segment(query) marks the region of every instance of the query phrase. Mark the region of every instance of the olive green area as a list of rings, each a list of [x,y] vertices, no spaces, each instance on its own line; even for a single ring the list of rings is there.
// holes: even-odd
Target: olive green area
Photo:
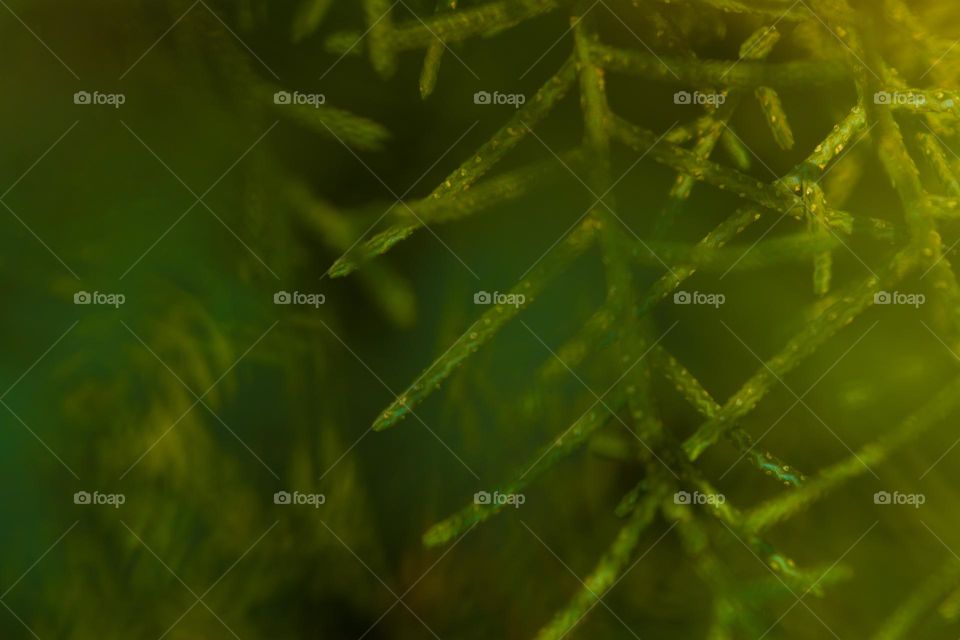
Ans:
[[[960,398],[960,293],[953,265],[960,236],[960,10],[945,2],[888,0],[465,0],[56,2],[0,1],[3,153],[0,157],[0,227],[4,352],[0,367],[0,638],[406,638],[948,639],[960,634],[960,531],[956,524]]]

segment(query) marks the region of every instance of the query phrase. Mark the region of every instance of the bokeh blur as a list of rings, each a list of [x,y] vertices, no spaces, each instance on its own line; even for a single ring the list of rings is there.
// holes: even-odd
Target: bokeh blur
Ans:
[[[599,0],[347,1],[179,0],[76,3],[0,0],[3,151],[0,174],[4,354],[0,379],[0,638],[392,638],[956,638],[960,621],[960,529],[957,524],[960,293],[951,265],[958,236],[960,19],[950,2],[890,0]]]

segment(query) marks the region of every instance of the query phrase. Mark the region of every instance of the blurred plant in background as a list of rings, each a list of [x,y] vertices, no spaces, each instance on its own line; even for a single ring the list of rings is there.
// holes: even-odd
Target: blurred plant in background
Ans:
[[[4,539],[0,625],[7,637],[541,638],[954,637],[957,625],[960,535],[953,520],[955,435],[947,428],[960,402],[958,287],[950,260],[957,232],[957,14],[942,3],[717,0],[416,2],[304,0],[296,5],[198,2],[106,3],[76,11],[44,2],[6,6],[8,151],[4,160],[6,332]]]

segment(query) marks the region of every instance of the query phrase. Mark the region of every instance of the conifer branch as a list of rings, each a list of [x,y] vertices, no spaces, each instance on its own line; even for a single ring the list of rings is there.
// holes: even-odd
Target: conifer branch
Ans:
[[[637,315],[641,317],[652,310],[656,305],[676,290],[679,285],[696,271],[696,266],[680,264],[673,267],[653,284],[642,297],[637,307]],[[710,251],[718,249],[726,244],[748,226],[761,217],[759,213],[751,209],[742,209],[737,211],[726,220],[709,232],[697,245],[697,249]]]
[[[639,504],[584,582],[567,606],[557,613],[550,622],[537,633],[536,640],[560,640],[568,635],[618,581],[628,568],[628,564],[639,544],[642,535],[651,524],[657,512],[658,499],[656,488],[649,498]]]
[[[384,143],[390,139],[391,135],[383,126],[369,119],[335,107],[323,105],[318,106],[284,104],[275,106],[276,113],[326,137],[332,137],[358,149],[375,151],[383,148]]]
[[[783,178],[783,183],[800,192],[802,188],[801,183],[805,176],[818,175],[826,170],[830,162],[840,157],[846,148],[857,141],[860,135],[866,128],[867,121],[866,110],[858,103],[851,110],[846,117],[833,128],[804,161],[787,176]]]
[[[523,140],[538,123],[542,121],[567,94],[573,85],[575,74],[575,63],[571,58],[526,102],[508,122],[491,137],[469,158],[443,181],[431,195],[434,199],[460,193],[466,190],[484,175]]]
[[[749,152],[726,125],[741,101],[742,91],[733,90],[727,92],[725,101],[715,112],[709,113],[705,118],[705,128],[698,136],[693,152],[699,159],[707,160],[718,142],[722,140],[729,153],[735,160],[742,171],[750,167]],[[688,174],[680,174],[671,188],[666,205],[662,208],[654,235],[661,236],[689,197],[695,182],[694,178]],[[746,39],[740,49],[741,59],[762,60],[768,55],[779,38],[779,33],[772,29],[762,28]]]
[[[960,181],[943,152],[942,145],[932,133],[918,132],[916,138],[921,147],[922,154],[948,196],[956,198],[960,196]]]
[[[625,403],[625,394],[620,390],[614,388],[604,400],[605,407],[598,407],[596,403],[563,433],[541,449],[515,477],[500,489],[501,493],[519,493],[534,480],[553,465],[580,449],[592,435],[607,423],[612,416],[611,412],[617,412]],[[501,511],[504,505],[490,504],[470,504],[455,514],[432,526],[423,536],[424,546],[431,547],[446,544],[475,524],[482,522]]]
[[[306,228],[314,232],[317,238],[335,253],[340,254],[350,248],[357,230],[349,218],[327,203],[315,198],[306,185],[296,182],[290,182],[284,191],[298,218]],[[408,326],[415,320],[415,304],[414,295],[409,283],[387,265],[372,265],[359,275],[363,285],[388,318],[400,326]]]
[[[395,222],[368,240],[356,246],[337,260],[327,272],[332,277],[345,277],[375,257],[385,253],[398,243],[408,238],[426,224],[441,224],[466,218],[527,194],[559,174],[562,167],[554,157],[539,163],[508,172],[483,182],[477,186],[458,195],[449,194],[441,198],[428,197],[405,204],[401,207],[393,206],[390,211]],[[560,154],[561,159],[570,166],[578,166],[582,161],[579,151]]]
[[[696,459],[740,418],[753,409],[759,401],[780,379],[861,313],[874,303],[874,295],[884,287],[896,286],[917,263],[916,252],[908,248],[898,253],[879,277],[870,276],[865,280],[850,287],[803,329],[776,355],[771,358],[725,403],[721,412],[714,418],[706,422],[684,442],[684,449],[692,461]]]
[[[754,245],[710,249],[682,243],[646,241],[642,245],[627,239],[621,241],[629,251],[630,258],[642,265],[661,268],[664,263],[685,265],[700,270],[726,272],[753,270],[781,264],[797,262],[841,246],[837,237],[829,233],[813,234],[804,232],[786,235],[762,241]]]
[[[941,567],[922,584],[911,590],[909,594],[890,616],[872,638],[872,640],[899,640],[918,637],[914,628],[922,624],[922,619],[950,589],[955,588],[960,581],[960,562],[953,556],[945,557]]]
[[[518,305],[504,303],[492,305],[455,343],[442,357],[437,360],[375,420],[373,427],[376,432],[394,426],[441,384],[453,371],[461,363],[493,337],[500,328],[519,313],[521,309]],[[571,232],[529,275],[512,289],[510,293],[524,295],[527,304],[531,303],[556,275],[585,250],[593,241],[595,230],[593,224],[583,224]]]
[[[720,137],[720,141],[727,156],[734,164],[737,169],[743,172],[749,171],[753,164],[751,152],[745,145],[730,129],[725,127],[722,132]]]
[[[382,33],[380,46],[394,52],[427,48],[438,38],[446,43],[458,42],[474,36],[490,36],[559,7],[561,3],[557,0],[501,0],[458,11],[431,16],[420,20],[416,19],[397,24],[390,30]],[[327,48],[331,53],[342,54],[355,51],[354,44],[362,39],[363,34],[359,32],[343,32],[332,35],[327,41]]]
[[[903,420],[900,425],[874,442],[862,447],[853,455],[816,473],[803,486],[760,504],[746,514],[746,526],[749,531],[761,532],[778,523],[792,517],[845,482],[868,472],[868,467],[879,466],[909,443],[914,441],[952,415],[960,408],[960,378],[955,378],[941,389],[929,402]]]
[[[700,4],[717,9],[724,13],[745,14],[766,18],[780,19],[790,21],[804,21],[809,19],[809,13],[789,2],[772,2],[768,4],[761,5],[751,2],[743,2],[739,0],[697,0]],[[656,0],[665,4],[674,4],[676,0]]]
[[[765,207],[802,220],[804,215],[803,202],[781,184],[772,185],[758,181],[737,171],[700,158],[688,151],[664,142],[654,145],[657,136],[615,116],[613,131],[623,143],[637,151],[649,150],[649,157],[676,170]],[[827,214],[830,228],[846,232],[852,229],[852,217],[849,213],[828,209]]]
[[[612,329],[617,319],[614,307],[609,304],[604,304],[595,311],[573,336],[556,349],[556,357],[548,358],[540,367],[534,376],[534,381],[521,402],[521,406],[528,415],[534,415],[556,380],[569,375],[569,369],[575,369],[590,356],[597,357],[605,349],[616,344],[615,333]]]
[[[432,94],[436,84],[442,59],[447,45],[442,39],[437,39],[428,46],[425,55],[420,77],[419,86],[421,98],[426,99]],[[445,11],[454,11],[457,7],[457,0],[446,0],[438,3],[438,13],[442,13]]]
[[[755,95],[764,113],[768,125],[778,146],[782,149],[789,150],[793,148],[794,142],[794,137],[781,101],[775,89],[766,86],[755,89]]]
[[[803,196],[808,216],[808,224],[812,238],[822,242],[833,239],[828,226],[826,218],[827,203],[823,190],[817,182],[802,184]],[[828,249],[817,253],[814,259],[814,268],[813,281],[815,294],[822,296],[829,292],[832,276],[832,252]]]
[[[394,32],[392,21],[392,11],[395,4],[389,0],[362,0],[363,7],[367,25],[367,42],[372,66],[384,79],[392,76],[396,69],[396,62],[395,53],[391,37]]]
[[[426,99],[431,95],[435,89],[443,56],[447,46],[440,40],[428,45],[424,58],[419,84],[420,94],[422,99]]]
[[[575,68],[572,60],[564,64],[558,72],[540,88],[530,101],[523,105],[506,124],[433,190],[421,204],[428,205],[430,200],[437,200],[435,207],[411,205],[419,219],[407,220],[384,231],[340,259],[331,268],[329,272],[332,277],[341,277],[349,274],[367,260],[385,252],[397,243],[409,237],[426,222],[432,221],[430,210],[463,211],[472,211],[467,202],[461,204],[459,196],[463,194],[521,142],[567,93],[573,84]],[[494,196],[498,188],[510,190],[510,185],[493,182],[489,190]],[[504,182],[510,182],[512,178],[504,178]],[[522,177],[513,176],[522,182]]]
[[[321,23],[326,14],[332,5],[333,0],[303,0],[294,19],[292,28],[291,37],[293,42],[299,42],[315,32]]]
[[[759,623],[735,579],[722,566],[698,511],[668,502],[668,489],[688,485],[710,495],[717,491],[694,463],[722,435],[756,467],[792,488],[744,513],[728,501],[704,508],[786,582],[820,594],[822,577],[801,569],[759,535],[771,526],[793,516],[835,488],[884,461],[960,408],[960,377],[890,433],[809,479],[756,444],[739,423],[786,375],[875,303],[875,295],[923,268],[931,269],[942,308],[953,315],[952,337],[960,341],[960,289],[941,242],[938,224],[960,217],[960,163],[950,163],[936,137],[952,135],[960,93],[934,88],[912,89],[888,68],[878,51],[866,48],[856,13],[845,0],[812,0],[802,7],[735,0],[702,0],[702,4],[727,13],[747,13],[758,20],[782,19],[835,36],[806,36],[806,42],[825,44],[808,59],[774,64],[764,61],[780,35],[772,27],[759,29],[743,44],[738,61],[697,59],[658,10],[651,13],[657,40],[670,54],[628,50],[602,43],[585,3],[577,3],[572,24],[573,56],[499,132],[425,198],[393,216],[388,227],[337,262],[329,274],[343,276],[410,236],[425,223],[459,220],[529,192],[557,172],[544,164],[531,165],[481,181],[567,94],[577,78],[584,131],[583,149],[565,154],[563,163],[583,167],[591,190],[606,194],[609,188],[612,138],[678,173],[652,242],[625,233],[613,197],[599,199],[583,222],[512,292],[524,294],[529,304],[565,268],[598,239],[606,276],[607,300],[538,372],[523,405],[530,414],[568,368],[588,361],[598,367],[619,360],[604,352],[611,346],[629,361],[651,349],[655,367],[705,419],[682,444],[663,424],[651,383],[651,366],[631,367],[627,389],[614,388],[543,449],[501,489],[517,494],[547,470],[586,445],[645,472],[643,479],[622,499],[615,512],[628,520],[581,590],[539,631],[538,640],[564,637],[618,579],[659,506],[665,517],[680,527],[681,539],[699,574],[715,593],[713,637],[717,639],[756,629]],[[811,320],[721,405],[670,352],[652,341],[652,310],[697,269],[749,269],[812,256],[815,301]],[[797,142],[776,89],[825,86],[852,82],[858,102],[793,171],[769,184],[749,177],[750,153],[726,125],[747,90],[756,96],[777,146],[790,150]],[[494,34],[564,5],[550,0],[495,2],[396,25],[371,22],[377,0],[366,0],[371,61],[383,76],[393,71],[398,51],[427,49],[419,87],[424,98],[432,92],[445,43]],[[728,99],[723,106],[659,136],[614,114],[606,98],[607,71],[701,87],[721,87]],[[905,212],[902,224],[840,210],[850,192],[819,183],[854,144],[869,136]],[[494,305],[374,421],[377,431],[395,425],[521,310],[513,305]],[[703,182],[747,201],[750,208],[741,209],[695,244],[660,241],[667,224],[688,200],[695,182]],[[834,252],[843,233],[878,238],[897,246],[883,270],[831,294]],[[898,610],[876,637],[887,639],[902,637],[924,611],[956,583],[960,569],[952,567]],[[471,504],[436,524],[423,535],[426,546],[443,544],[498,513],[503,504]],[[747,248],[725,246],[747,226],[770,211],[806,223],[807,231],[761,242]],[[927,194],[896,117],[921,120],[931,132],[915,136],[944,195]],[[884,0],[885,19],[913,29],[919,22],[900,0]],[[668,271],[638,295],[634,263],[666,267]],[[643,446],[625,438],[598,438],[613,417]],[[327,43],[332,50],[346,52],[358,34],[336,34]],[[737,169],[709,160],[720,143]],[[864,159],[857,153],[851,175],[845,165],[835,175],[859,176]],[[627,407],[632,421],[628,426],[618,414]],[[764,597],[782,592],[764,583]],[[667,478],[660,463],[677,478]]]
[[[601,44],[593,44],[591,56],[602,66],[609,71],[629,74],[647,79],[674,82],[678,76],[682,83],[693,87],[706,86],[724,86],[751,89],[762,86],[786,88],[793,87],[808,87],[832,84],[849,78],[849,71],[841,62],[832,61],[772,63],[749,61],[691,60],[667,56],[655,56],[647,53],[617,48]]]
[[[726,499],[706,506],[704,512],[719,520],[736,539],[747,547],[784,581],[791,583],[797,588],[820,595],[823,591],[819,586],[817,577],[798,568],[795,562],[758,535],[744,527],[744,514],[730,500]],[[686,457],[678,441],[658,422],[650,423],[650,432],[644,434],[645,439],[655,443],[670,466],[680,469],[681,476],[675,488],[687,482],[703,495],[717,496],[721,493]],[[684,518],[687,512],[683,506],[678,505],[675,495],[674,500],[664,502],[664,512],[667,517],[678,522]],[[653,461],[648,460],[648,472],[652,474],[661,472],[658,467],[653,467]]]
[[[722,406],[717,403],[710,394],[690,372],[665,349],[659,346],[652,353],[655,361],[668,379],[688,402],[704,417],[708,419],[715,418],[722,410]],[[767,475],[771,476],[789,486],[798,486],[805,480],[805,476],[795,468],[785,463],[768,451],[758,448],[750,435],[740,427],[734,427],[726,434],[738,451],[742,452],[748,461]]]
[[[794,143],[793,135],[779,97],[775,89],[765,86],[754,89],[754,94],[760,104],[775,140],[782,149],[788,150],[792,148]],[[760,29],[744,42],[740,49],[740,58],[751,60],[764,60],[781,37],[775,26]]]

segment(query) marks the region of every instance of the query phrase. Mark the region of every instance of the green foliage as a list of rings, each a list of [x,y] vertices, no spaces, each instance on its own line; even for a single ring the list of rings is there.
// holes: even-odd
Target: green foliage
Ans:
[[[618,385],[530,459],[513,479],[500,486],[502,493],[519,493],[548,468],[592,442],[596,453],[627,461],[633,457],[647,479],[630,492],[616,512],[629,520],[568,604],[542,628],[537,638],[563,638],[596,606],[601,595],[620,578],[657,510],[676,524],[702,579],[712,587],[715,600],[712,639],[766,632],[754,600],[737,596],[737,580],[725,570],[704,527],[714,517],[752,548],[781,580],[821,594],[826,573],[805,572],[756,535],[775,524],[797,516],[803,508],[902,450],[905,444],[941,423],[955,408],[960,391],[953,382],[916,415],[843,461],[807,477],[776,456],[757,447],[753,437],[738,425],[781,380],[872,306],[877,295],[930,268],[936,272],[952,315],[957,311],[956,282],[937,233],[943,195],[957,197],[956,164],[949,161],[935,131],[953,139],[952,125],[934,117],[956,113],[957,98],[944,87],[909,89],[882,62],[889,50],[874,29],[861,34],[858,12],[839,1],[777,7],[745,2],[706,1],[724,13],[749,15],[760,27],[743,42],[736,61],[701,59],[682,43],[686,35],[671,6],[647,7],[666,51],[631,49],[604,43],[596,16],[582,13],[586,5],[573,6],[570,31],[574,55],[502,129],[430,196],[458,213],[440,218],[426,213],[391,227],[334,266],[329,274],[340,277],[434,221],[458,219],[523,192],[531,176],[508,172],[476,185],[483,197],[472,199],[466,189],[490,170],[553,109],[571,87],[574,70],[578,74],[583,127],[582,162],[570,152],[560,161],[584,172],[584,183],[598,196],[610,189],[613,141],[678,173],[654,233],[661,238],[683,217],[695,183],[704,183],[745,201],[745,207],[695,244],[671,243],[624,234],[614,197],[602,195],[541,265],[510,291],[526,295],[528,307],[554,277],[592,242],[598,245],[607,278],[607,301],[535,376],[534,388],[548,390],[565,371],[597,356],[590,347],[609,333],[632,365],[629,386]],[[644,317],[697,270],[742,271],[812,257],[814,293],[820,297],[804,326],[724,403],[718,403],[691,372],[661,344]],[[731,119],[751,89],[777,147],[788,152],[799,143],[779,90],[798,91],[853,83],[860,99],[823,139],[803,147],[813,149],[794,169],[770,182],[749,176],[753,153],[730,128]],[[723,437],[758,469],[786,484],[788,491],[742,514],[729,504],[702,512],[659,503],[676,490],[691,485],[715,492],[694,464]],[[607,97],[607,73],[684,85],[701,91],[721,87],[726,101],[698,119],[657,134],[614,114]],[[434,87],[439,54],[434,37],[450,43],[501,30],[558,7],[550,2],[492,3],[381,32],[394,51],[427,48],[422,86],[425,97]],[[844,211],[831,204],[843,184],[820,183],[867,136],[874,138],[877,157],[904,207],[902,221]],[[392,427],[415,409],[461,365],[526,309],[495,304],[375,420],[374,430]],[[836,276],[835,254],[857,236],[896,245],[883,267],[865,279],[848,279],[832,294]],[[649,392],[650,377],[662,374],[705,420],[682,444],[659,417],[657,395]],[[899,637],[957,581],[956,565],[952,564],[898,611],[876,637]],[[472,504],[431,528],[423,538],[428,547],[449,542],[503,510],[502,505]],[[757,220],[772,215],[807,222],[806,233],[760,240],[739,250],[720,249]],[[928,119],[928,130],[916,138],[943,194],[926,191],[895,117],[900,112]],[[817,58],[765,62],[781,35],[775,25],[781,21],[820,47]],[[914,39],[923,27],[902,3],[890,2],[873,17],[906,25]],[[668,271],[644,293],[632,273],[639,263]],[[905,104],[874,104],[873,93],[891,88],[924,98]],[[642,446],[616,438],[597,439],[604,428],[618,422],[638,437]],[[709,159],[721,141],[736,168]],[[350,37],[341,34],[328,40],[333,50],[343,51]],[[869,77],[864,58],[887,76]],[[539,407],[537,391],[523,405]],[[618,416],[627,407],[631,416],[629,425]],[[378,45],[372,37],[368,48],[375,57]],[[846,164],[861,166],[858,155]]]
[[[41,596],[39,637],[143,637],[177,619],[174,637],[212,637],[227,630],[168,593],[180,587],[229,619],[239,637],[359,637],[380,605],[413,609],[380,574],[403,576],[412,589],[466,537],[514,516],[509,503],[468,499],[476,489],[512,496],[555,488],[540,504],[565,537],[578,581],[556,584],[530,569],[529,548],[508,547],[515,565],[498,584],[529,593],[536,616],[509,619],[511,637],[571,638],[608,605],[604,599],[641,563],[647,579],[623,598],[653,629],[641,637],[824,637],[821,626],[788,630],[781,620],[808,597],[852,609],[840,583],[881,574],[887,549],[872,549],[871,563],[851,552],[879,521],[862,498],[875,469],[891,468],[959,415],[960,379],[920,359],[933,383],[910,391],[886,417],[882,365],[864,358],[864,380],[833,380],[819,391],[871,427],[858,434],[832,428],[808,405],[807,394],[869,334],[849,330],[891,308],[874,309],[887,293],[908,286],[929,294],[927,330],[953,366],[960,343],[960,288],[950,260],[960,215],[960,67],[952,36],[936,31],[951,12],[932,3],[762,0],[622,1],[513,0],[421,2],[301,0],[286,11],[252,0],[236,9],[244,38],[272,20],[298,48],[357,74],[352,86],[323,105],[278,104],[273,94],[291,89],[255,59],[217,7],[205,7],[208,21],[185,20],[160,57],[173,69],[190,62],[184,93],[226,91],[229,109],[203,114],[231,144],[261,139],[283,120],[285,149],[298,148],[303,156],[252,158],[224,186],[226,206],[205,206],[248,251],[239,257],[192,229],[181,257],[158,257],[156,272],[130,277],[146,306],[115,326],[90,321],[77,329],[86,343],[110,347],[67,357],[49,377],[69,390],[55,408],[39,390],[44,418],[71,424],[91,487],[124,483],[137,495],[121,522],[99,512],[76,531],[63,582]],[[543,34],[550,49],[530,68],[539,79],[516,111],[488,110],[497,121],[474,150],[425,163],[418,129],[439,113],[461,109],[446,92],[467,56]],[[473,295],[434,261],[419,239],[460,230],[468,251],[506,254],[526,240],[523,229],[548,221],[565,229],[500,297],[473,314],[454,301]],[[885,639],[954,635],[960,607],[960,561],[937,547],[938,569],[914,587],[893,578],[897,598],[869,604],[874,626],[855,636]],[[413,422],[439,441],[469,444],[512,470],[490,486],[415,484],[405,506],[391,502],[404,464],[421,470],[437,462],[401,428]],[[472,637],[481,606],[473,599],[451,607],[449,593],[478,592],[499,562],[474,551],[421,595],[459,626],[451,636]],[[845,553],[828,556],[822,505],[841,493],[874,523]],[[327,492],[323,514],[277,515],[266,488],[277,484]],[[682,301],[705,282],[730,292],[731,306],[744,304],[729,324]],[[324,315],[268,304],[276,289],[320,287],[332,293]],[[389,110],[363,98],[411,94],[426,119],[388,128]],[[395,365],[383,378],[344,336],[351,331],[375,343],[390,332],[397,347],[376,356]],[[89,604],[91,579],[103,601],[120,602],[133,592],[157,604],[149,609],[103,616]],[[432,187],[396,196],[380,174],[385,164],[400,177],[425,170]],[[535,357],[518,348],[509,366],[497,367],[495,348],[513,332],[534,338]],[[67,257],[88,270],[110,271],[91,243]],[[186,133],[168,125],[141,146],[158,139],[187,156]],[[792,382],[830,354],[827,371],[800,395]],[[366,438],[387,444],[384,457],[359,460],[350,454]],[[430,426],[431,400],[442,401],[448,427],[440,437]],[[346,163],[390,192],[389,203],[370,194]],[[427,363],[398,393],[383,379]],[[670,102],[674,90],[714,96],[706,105]],[[41,286],[62,298],[76,287],[59,275]],[[375,397],[345,370],[355,364],[379,386]],[[186,8],[170,1],[155,11],[177,26]],[[149,216],[124,204],[125,234]],[[818,439],[821,426],[845,447],[840,458]],[[399,524],[405,517],[423,526],[412,544]],[[337,621],[319,630],[312,622],[318,608]],[[532,329],[545,315],[551,320],[549,340]],[[228,376],[248,355],[252,373]],[[205,171],[207,158],[191,158],[186,166]],[[253,400],[266,389],[273,399],[267,408]],[[790,435],[766,437],[783,420]],[[84,189],[78,166],[69,193]],[[428,339],[413,340],[423,318]],[[595,637],[623,637],[603,626]],[[808,410],[809,424],[788,415]]]

